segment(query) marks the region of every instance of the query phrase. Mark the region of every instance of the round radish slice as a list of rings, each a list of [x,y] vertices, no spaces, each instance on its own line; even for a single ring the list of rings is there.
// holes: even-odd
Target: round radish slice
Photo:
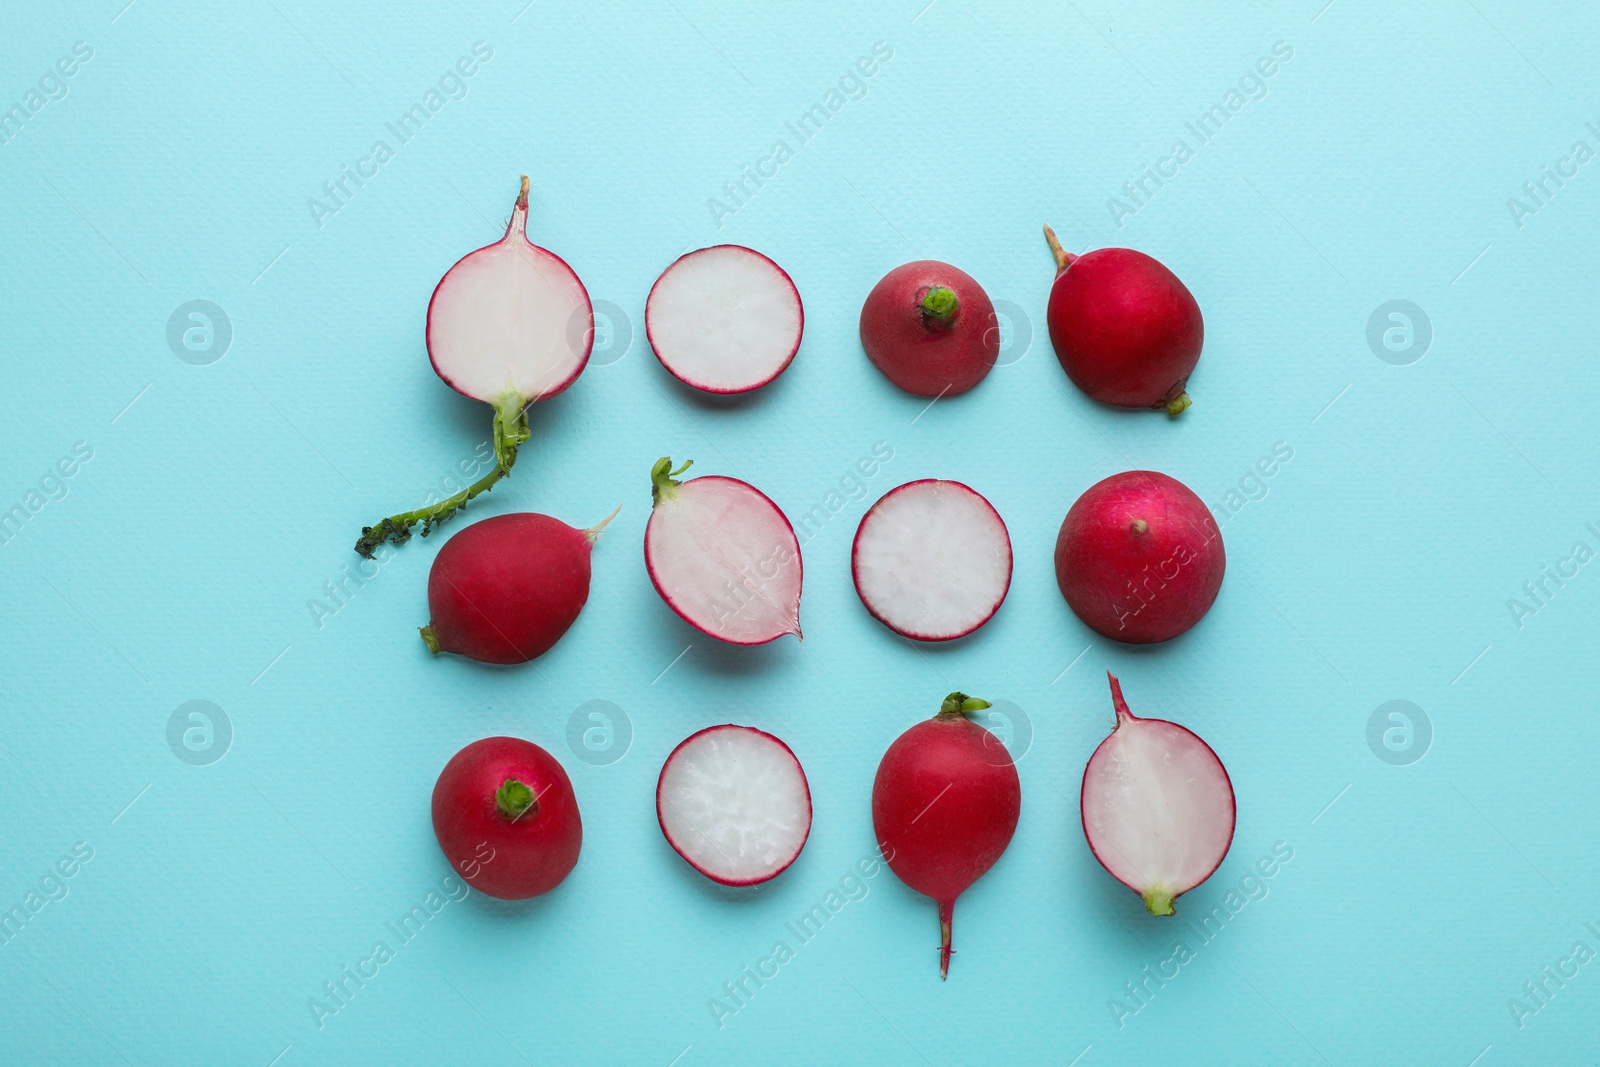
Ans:
[[[903,484],[884,495],[862,518],[852,549],[852,570],[857,592],[870,614],[900,635],[924,641],[945,641],[969,634],[993,617],[1008,593],[1013,563],[1009,534],[1001,517],[985,498],[961,482],[927,479]]]
[[[659,276],[646,301],[646,333],[653,350],[668,371],[688,385],[707,392],[726,394],[747,392],[769,383],[785,370],[798,351],[805,318],[800,297],[789,275],[771,259],[747,247],[729,244],[704,248],[681,256]]]
[[[796,860],[809,835],[813,810],[807,780],[793,752],[779,738],[758,729],[730,724],[710,727],[691,735],[670,754],[663,767],[657,787],[657,816],[668,843],[695,869],[715,881],[732,887],[762,883],[780,874]]]
[[[803,572],[800,549],[791,525],[776,504],[749,483],[722,476],[705,476],[681,482],[676,479],[693,461],[673,471],[670,459],[662,457],[651,471],[654,506],[645,532],[644,553],[650,577],[662,599],[689,624],[718,640],[741,645],[764,644],[788,633],[800,638],[799,609]]]
[[[592,307],[585,287],[567,263],[549,250],[532,244],[526,237],[528,181],[525,175],[504,239],[466,255],[449,270],[434,291],[427,316],[426,343],[435,372],[456,391],[513,413],[530,403],[560,393],[578,377],[588,361],[593,341]]]
[[[1151,915],[1172,915],[1174,898],[1204,882],[1221,864],[1231,844],[1236,820],[1235,795],[1227,772],[1211,748],[1190,730],[1169,721],[1137,718],[1128,710],[1118,678],[1108,672],[1117,719],[1113,732],[1092,755],[1084,774],[1081,796],[1082,825],[1092,852],[1109,873],[1140,895]]]

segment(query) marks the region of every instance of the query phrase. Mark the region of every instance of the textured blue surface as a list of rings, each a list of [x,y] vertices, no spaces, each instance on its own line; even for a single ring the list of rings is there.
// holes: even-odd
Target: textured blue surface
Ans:
[[[1589,93],[1600,28],[1587,5],[1496,0],[1213,4],[721,3],[356,4],[87,0],[8,9],[0,42],[0,107],[18,103],[0,150],[4,355],[0,507],[20,506],[2,545],[0,908],[22,908],[0,943],[0,1060],[27,1064],[972,1063],[1593,1063],[1600,993],[1595,684],[1600,497],[1593,417],[1599,114]],[[535,443],[474,515],[540,509],[582,526],[625,504],[595,551],[593,598],[573,631],[537,664],[508,671],[428,656],[416,637],[435,538],[397,550],[364,584],[344,579],[358,527],[440,490],[486,439],[487,409],[454,395],[428,371],[421,331],[429,292],[454,259],[498,235],[523,171],[533,176],[532,237],[568,259],[610,318],[600,354],[573,390],[535,411]],[[885,746],[955,687],[1012,703],[1025,806],[1010,852],[959,904],[951,981],[937,981],[934,907],[887,875],[851,878],[873,846],[867,800]],[[650,462],[666,453],[756,483],[790,513],[827,515],[805,543],[804,644],[720,648],[682,625],[650,588],[640,553]],[[1216,747],[1239,789],[1238,835],[1220,872],[1159,922],[1092,860],[1077,823],[1080,770],[1111,722],[1103,670],[1120,673],[1135,711],[1185,722]],[[1078,492],[1130,466],[1165,470],[1193,487],[1221,518],[1231,566],[1211,615],[1170,647],[1127,650],[1094,637],[1063,606],[1050,565],[1056,526]],[[1097,408],[1069,386],[1044,338],[1048,219],[1075,250],[1124,243],[1161,257],[1195,291],[1209,330],[1181,420]],[[881,492],[915,477],[960,478],[990,497],[1011,528],[1017,565],[1009,602],[983,631],[950,647],[909,648],[863,612],[847,573],[854,525]],[[427,813],[433,778],[460,745],[499,731],[541,742],[570,768],[588,829],[580,865],[558,892],[520,907],[449,892]],[[659,762],[690,731],[730,719],[777,732],[805,763],[817,806],[811,842],[791,871],[756,892],[719,891],[670,853],[652,813]],[[643,298],[659,270],[684,249],[725,240],[757,246],[790,270],[807,306],[805,345],[778,383],[740,402],[709,402],[668,379],[642,339]],[[891,266],[918,257],[953,260],[1018,312],[1004,362],[976,391],[932,406],[890,388],[858,350],[859,301]],[[597,699],[620,708],[609,754],[568,744],[575,709]],[[782,942],[794,956],[735,1003],[723,989]],[[232,335],[190,333],[178,308],[197,299],[220,306]],[[224,710],[208,754],[181,713],[195,699]],[[838,890],[841,907],[803,944],[787,926]],[[388,927],[433,893],[439,910],[405,943]],[[382,940],[392,955],[362,987],[345,978]],[[387,126],[420,102],[429,118],[403,142]],[[894,457],[868,480],[851,470],[880,441]],[[789,126],[819,103],[829,117],[803,141]],[[322,190],[348,167],[368,174],[333,201]],[[1251,473],[1277,447],[1293,451],[1269,479]],[[776,174],[729,196],[747,164]],[[1250,877],[1275,847],[1293,859]]]

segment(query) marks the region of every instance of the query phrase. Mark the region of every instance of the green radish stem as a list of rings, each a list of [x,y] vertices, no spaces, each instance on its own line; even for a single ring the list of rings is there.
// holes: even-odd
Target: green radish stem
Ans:
[[[669,457],[661,457],[653,466],[651,472],[653,506],[664,498],[670,501],[675,497],[677,487],[683,483],[675,479],[690,467],[694,461],[689,459],[676,469],[672,469],[672,462]]]
[[[497,465],[488,474],[459,492],[432,505],[386,518],[376,525],[363,528],[362,535],[355,544],[355,551],[367,559],[373,558],[375,550],[387,541],[399,546],[411,538],[411,528],[420,521],[423,525],[421,533],[425,538],[438,525],[446,521],[476,496],[490,489],[502,478],[507,477],[517,458],[519,446],[527,442],[531,435],[527,415],[527,404],[515,392],[508,392],[494,405],[493,440]]]

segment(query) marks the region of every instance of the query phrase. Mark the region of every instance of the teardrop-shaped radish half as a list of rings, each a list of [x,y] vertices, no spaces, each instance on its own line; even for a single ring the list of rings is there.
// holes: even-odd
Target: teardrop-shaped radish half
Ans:
[[[530,242],[526,236],[528,181],[525,175],[504,239],[464,256],[447,272],[434,291],[427,316],[426,344],[435,372],[457,392],[512,412],[563,391],[579,376],[588,361],[593,343],[593,314],[587,291],[573,270],[559,256]]]
[[[926,479],[903,484],[887,493],[862,517],[852,548],[852,571],[857,591],[869,613],[897,633],[920,641],[945,641],[969,634],[994,616],[1008,593],[1012,572],[1012,550],[1007,528],[995,508],[982,496],[961,482]]]
[[[724,476],[704,476],[681,482],[675,479],[690,463],[672,471],[670,460],[662,457],[652,470],[653,510],[645,532],[644,553],[650,577],[662,599],[689,624],[718,640],[741,645],[764,644],[788,633],[800,637],[799,610],[803,571],[799,545],[789,522],[773,501],[748,483]]]
[[[813,807],[806,777],[794,753],[777,737],[754,728],[728,724],[703,729],[684,740],[667,758],[657,784],[657,815],[664,835],[675,851],[704,876],[728,886],[747,886],[764,882],[785,871],[797,858],[809,836]]]
[[[705,248],[682,255],[661,274],[649,294],[646,307],[646,334],[656,355],[669,372],[689,386],[711,393],[731,394],[751,391],[775,379],[792,362],[802,339],[804,316],[801,300],[790,276],[769,257],[743,246],[728,244]]]
[[[1231,844],[1236,820],[1235,796],[1229,776],[1213,750],[1192,731],[1166,720],[1136,718],[1129,710],[1116,677],[1108,673],[1117,719],[1111,735],[1098,747],[1088,763],[1083,780],[1080,804],[1085,835],[1096,858],[1113,876],[1140,895],[1151,915],[1172,915],[1175,898],[1202,883],[1220,866]]]

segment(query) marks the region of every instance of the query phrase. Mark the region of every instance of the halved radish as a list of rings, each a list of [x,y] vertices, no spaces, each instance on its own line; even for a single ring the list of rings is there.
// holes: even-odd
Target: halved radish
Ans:
[[[651,580],[664,601],[690,625],[719,640],[742,645],[764,644],[788,633],[800,638],[799,609],[803,575],[800,549],[791,525],[776,504],[749,483],[723,476],[705,476],[681,482],[675,478],[692,464],[692,459],[673,471],[670,459],[663,456],[652,468],[653,510],[645,532],[644,553]]]
[[[1007,596],[1014,564],[1008,530],[998,513],[985,498],[961,482],[925,478],[902,485],[886,493],[861,519],[852,549],[852,571],[858,595],[870,613],[899,635],[925,641],[944,641],[970,634],[993,616]]]
[[[669,372],[689,386],[711,393],[731,394],[751,391],[775,379],[792,362],[800,344],[805,320],[801,300],[790,276],[770,258],[744,246],[725,244],[686,253],[665,269],[652,288],[646,304],[646,334],[656,355]]]
[[[679,744],[667,758],[657,784],[657,817],[668,843],[694,868],[712,880],[728,886],[746,886],[766,882],[792,865],[808,838],[813,814],[807,778],[792,751],[781,739],[758,729],[729,724],[702,729]]]
[[[574,382],[588,362],[594,339],[593,309],[583,283],[561,257],[528,241],[526,234],[529,180],[524,174],[506,234],[500,241],[467,254],[448,270],[434,290],[427,315],[426,342],[433,369],[447,385],[466,396],[490,404],[494,410],[492,437],[496,463],[487,475],[444,500],[387,518],[363,530],[354,550],[369,560],[386,540],[398,545],[410,539],[412,527],[420,522],[424,536],[510,473],[520,446],[530,439],[527,410],[532,404],[560,393]]]
[[[1174,898],[1204,882],[1221,864],[1231,844],[1236,820],[1236,804],[1231,779],[1211,747],[1188,729],[1166,720],[1137,718],[1128,710],[1118,678],[1108,672],[1117,719],[1111,735],[1096,750],[1085,769],[1080,802],[1083,829],[1094,856],[1113,876],[1140,895],[1151,915],[1172,915]]]

